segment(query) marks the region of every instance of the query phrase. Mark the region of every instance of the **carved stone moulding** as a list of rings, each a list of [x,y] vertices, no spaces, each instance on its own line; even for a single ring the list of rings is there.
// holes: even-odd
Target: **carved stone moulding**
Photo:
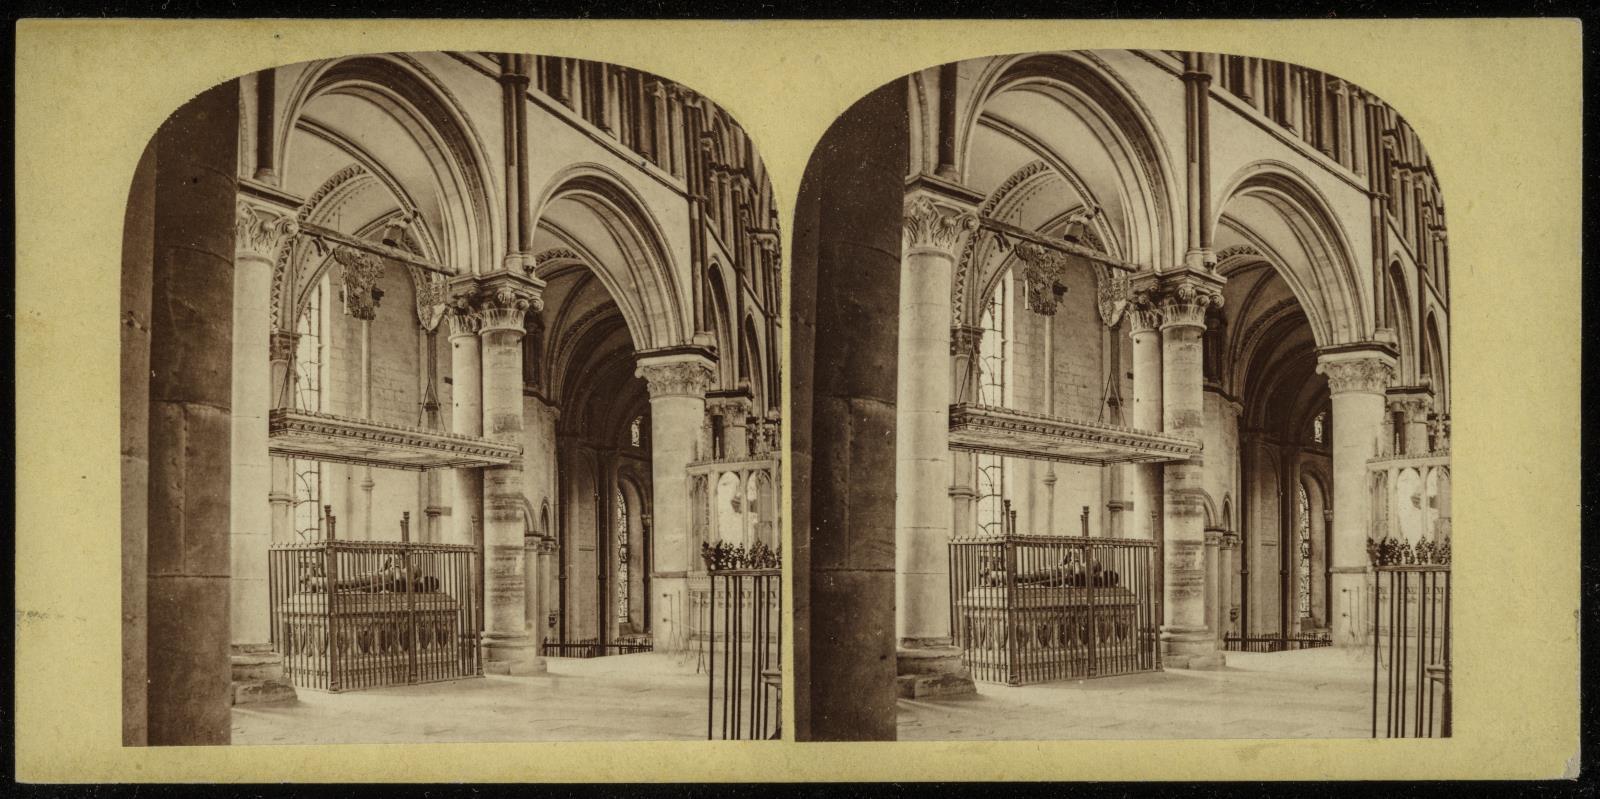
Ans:
[[[708,390],[715,382],[714,356],[710,349],[697,344],[639,352],[635,374],[646,381],[649,396],[653,399],[675,396],[704,398]]]
[[[1394,380],[1396,371],[1396,358],[1391,348],[1376,345],[1367,347],[1355,346],[1327,348],[1319,352],[1317,372],[1327,377],[1331,394],[1335,395],[1352,392],[1385,395]]]
[[[1157,462],[1186,460],[1200,453],[1201,445],[1194,440],[1137,429],[1031,413],[1004,408],[963,403],[950,407],[950,449],[1038,460],[1095,465],[1138,462]]]
[[[317,461],[344,463],[417,471],[444,468],[463,468],[518,465],[523,451],[519,445],[315,412],[281,408],[273,410],[269,417],[269,451],[271,455]]]

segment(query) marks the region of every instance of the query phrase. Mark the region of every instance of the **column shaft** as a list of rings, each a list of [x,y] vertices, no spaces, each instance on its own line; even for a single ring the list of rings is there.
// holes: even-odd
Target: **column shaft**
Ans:
[[[1386,407],[1385,391],[1394,374],[1393,358],[1387,353],[1355,352],[1321,356],[1318,371],[1327,375],[1332,399],[1333,431],[1332,451],[1333,481],[1332,577],[1334,617],[1331,621],[1333,642],[1340,646],[1358,646],[1368,641],[1366,614],[1358,613],[1368,568],[1367,535],[1373,508],[1367,480],[1367,461],[1377,454]]]
[[[651,575],[653,588],[652,611],[656,616],[651,627],[658,650],[675,651],[688,647],[689,631],[687,572],[692,569],[700,554],[691,550],[691,513],[687,465],[701,457],[700,444],[706,411],[705,392],[715,377],[711,360],[696,350],[655,355],[645,354],[639,358],[637,374],[646,380],[650,396],[651,416],[653,531]]]

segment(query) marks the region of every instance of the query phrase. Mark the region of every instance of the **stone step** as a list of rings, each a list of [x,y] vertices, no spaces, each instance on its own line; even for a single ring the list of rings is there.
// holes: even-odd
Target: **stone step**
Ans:
[[[977,693],[974,682],[966,675],[944,674],[902,675],[896,678],[897,697],[912,699],[965,695]]]
[[[896,651],[897,671],[898,675],[934,675],[945,674],[966,676],[967,672],[962,650],[957,647],[902,648]]]
[[[274,654],[268,655],[235,655],[230,657],[231,671],[231,679],[236,682],[273,681],[282,681],[284,674],[283,665],[281,656]]]
[[[253,680],[233,683],[233,705],[286,702],[297,701],[297,694],[293,686],[281,680]]]

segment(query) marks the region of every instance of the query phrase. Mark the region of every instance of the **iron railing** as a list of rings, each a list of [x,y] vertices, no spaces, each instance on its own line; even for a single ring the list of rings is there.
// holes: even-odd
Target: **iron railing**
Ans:
[[[777,739],[780,733],[781,649],[782,633],[781,572],[778,568],[710,570],[706,630],[707,661],[707,739]]]
[[[955,645],[961,647],[971,675],[975,680],[1016,685],[1159,670],[1160,587],[1157,545],[1155,541],[1061,536],[1028,536],[1009,533],[998,537],[953,540],[950,544],[951,627]]]
[[[1224,651],[1269,653],[1327,647],[1331,646],[1331,637],[1324,635],[1276,636],[1240,636],[1228,635],[1224,637]]]
[[[297,686],[336,692],[382,686],[443,681],[483,675],[478,641],[481,621],[471,584],[475,555],[470,546],[409,542],[409,512],[402,516],[400,541],[340,541],[335,537],[335,518],[329,505],[324,507],[324,539],[316,542],[273,546],[268,554],[272,645],[283,655],[286,676]]]
[[[547,657],[594,658],[612,655],[619,655],[643,653],[653,651],[653,644],[647,640],[624,642],[601,643],[595,640],[573,642],[553,641],[545,640],[542,645],[542,654]]]
[[[1447,562],[1376,565],[1372,628],[1373,638],[1372,737],[1452,737],[1451,615],[1450,608],[1450,567]]]

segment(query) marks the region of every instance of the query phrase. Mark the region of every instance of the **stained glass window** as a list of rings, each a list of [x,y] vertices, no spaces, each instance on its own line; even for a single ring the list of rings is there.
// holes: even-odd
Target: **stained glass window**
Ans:
[[[617,574],[616,618],[620,622],[627,622],[630,616],[629,599],[629,540],[628,513],[626,500],[622,492],[618,490],[615,501],[617,553],[618,553]]]
[[[980,324],[984,331],[978,355],[979,375],[977,401],[983,405],[1002,407],[1008,402],[1007,383],[1011,343],[1009,333],[1009,312],[1011,301],[1011,274],[1008,270],[999,280],[983,311]],[[1006,466],[1004,457],[979,453],[976,457],[977,479],[977,525],[979,533],[986,536],[999,536],[1005,531]]]
[[[1310,523],[1310,511],[1308,495],[1304,486],[1299,486],[1298,491],[1298,526],[1297,537],[1298,543],[1297,596],[1299,617],[1306,618],[1310,616],[1311,608],[1311,593],[1312,571]]]

